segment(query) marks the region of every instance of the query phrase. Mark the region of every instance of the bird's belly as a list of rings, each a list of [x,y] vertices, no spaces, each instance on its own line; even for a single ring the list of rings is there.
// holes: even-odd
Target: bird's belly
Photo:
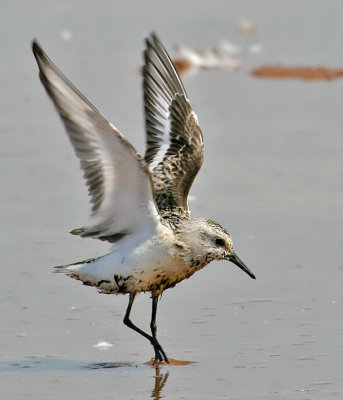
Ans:
[[[136,293],[140,292],[153,291],[158,294],[163,292],[167,288],[173,287],[178,283],[194,274],[199,269],[203,267],[199,262],[194,262],[193,257],[187,248],[174,241],[172,243],[157,239],[145,242],[131,251],[126,251],[121,248],[99,258],[93,263],[86,264],[77,268],[72,276],[83,281],[85,283],[97,287],[101,292],[108,293]]]
[[[198,270],[189,263],[181,262],[178,260],[171,260],[171,262],[160,262],[152,263],[145,268],[135,270],[130,276],[117,278],[119,287],[127,292],[141,292],[152,291],[156,294],[160,294],[165,290],[174,286],[181,281],[189,277]]]
[[[78,266],[69,272],[71,276],[84,282],[84,284],[97,287],[102,293],[129,293],[147,291],[162,291],[169,287],[173,287],[180,281],[191,275],[193,271],[187,258],[182,255],[167,251],[162,246],[157,252],[155,247],[152,252],[145,248],[141,253],[139,249],[124,257],[114,253],[110,253],[90,263]]]

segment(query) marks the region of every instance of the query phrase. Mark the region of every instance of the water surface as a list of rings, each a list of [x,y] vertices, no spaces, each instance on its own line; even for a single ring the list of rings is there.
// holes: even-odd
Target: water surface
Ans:
[[[258,80],[248,75],[251,69],[267,63],[339,67],[343,65],[342,44],[341,2],[303,1],[256,1],[212,1],[203,7],[196,2],[155,1],[125,2],[110,1],[36,2],[32,4],[4,1],[0,19],[2,61],[0,69],[1,89],[1,207],[0,354],[1,398],[8,399],[218,399],[324,400],[343,398],[343,316],[342,205],[343,201],[342,148],[342,81],[316,82]],[[125,327],[122,322],[128,299],[122,296],[105,296],[66,277],[51,274],[52,266],[103,254],[108,248],[106,244],[71,236],[66,232],[85,223],[89,208],[81,173],[62,125],[37,78],[37,69],[29,48],[31,38],[36,37],[51,57],[100,110],[118,127],[142,153],[144,146],[139,68],[144,37],[153,29],[157,30],[168,49],[178,42],[202,48],[228,39],[246,49],[249,44],[262,43],[263,51],[258,55],[242,53],[243,67],[234,73],[213,70],[185,76],[184,83],[197,113],[205,138],[205,163],[192,189],[192,215],[209,217],[222,223],[232,234],[237,252],[258,277],[254,282],[231,263],[214,263],[163,295],[159,308],[158,325],[160,342],[171,359],[193,361],[189,365],[154,368],[146,364],[154,353],[146,340]],[[151,305],[149,295],[140,295],[135,303],[131,319],[148,331]],[[236,26],[241,18],[250,18],[256,23],[257,33],[249,37],[237,33]],[[103,340],[113,345],[102,351],[93,346]]]

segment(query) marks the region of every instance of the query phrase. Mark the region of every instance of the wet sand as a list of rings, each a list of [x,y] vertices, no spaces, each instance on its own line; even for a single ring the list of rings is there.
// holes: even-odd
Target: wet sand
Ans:
[[[343,69],[334,69],[326,67],[321,66],[317,67],[307,67],[299,66],[295,67],[291,66],[273,65],[266,65],[251,71],[251,74],[256,77],[262,78],[277,79],[292,79],[315,80],[326,80],[339,79],[343,78]]]
[[[276,8],[271,1],[214,1],[203,7],[177,1],[172,4],[155,1],[124,4],[120,2],[40,2],[20,4],[7,1],[2,6],[0,30],[3,56],[0,71],[1,86],[0,153],[1,216],[0,345],[0,396],[4,399],[213,399],[314,400],[341,399],[343,392],[343,258],[342,109],[343,81],[257,80],[249,74],[251,70],[265,64],[343,66],[341,14],[343,6],[339,0],[330,2],[330,7],[321,1],[300,2],[293,8],[287,0],[281,0]],[[107,244],[70,236],[68,231],[86,222],[89,208],[81,173],[63,128],[38,79],[36,66],[29,47],[30,41],[35,36],[52,59],[104,114],[142,152],[144,148],[142,116],[141,81],[138,74],[144,38],[151,29],[156,30],[168,49],[180,41],[190,46],[206,47],[224,38],[245,48],[248,44],[263,43],[263,50],[259,55],[243,54],[242,68],[234,72],[211,70],[185,75],[184,83],[200,121],[205,141],[205,163],[192,189],[191,215],[209,217],[222,223],[232,234],[236,251],[257,276],[256,282],[250,279],[231,263],[214,263],[163,295],[158,312],[158,337],[169,358],[192,362],[187,365],[163,365],[158,369],[146,364],[153,355],[151,346],[141,337],[124,326],[122,322],[128,298],[102,295],[72,279],[51,273],[53,266],[103,254],[108,248]],[[149,326],[150,300],[148,295],[140,295],[133,308],[132,320],[146,330]],[[249,17],[256,26],[256,32],[247,36],[237,30],[238,20]],[[94,346],[102,341],[113,345],[103,349]]]

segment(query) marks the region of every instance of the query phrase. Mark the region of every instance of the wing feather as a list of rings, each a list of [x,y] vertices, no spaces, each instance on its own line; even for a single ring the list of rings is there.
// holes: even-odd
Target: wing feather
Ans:
[[[188,217],[189,213],[187,199],[188,194],[193,181],[203,162],[203,143],[201,130],[196,116],[189,102],[186,92],[171,60],[167,52],[156,35],[152,33],[146,41],[145,60],[143,71],[143,82],[147,147],[145,155],[145,159],[149,166],[153,181],[157,206],[161,214],[176,213]]]
[[[33,51],[39,67],[41,80],[61,117],[80,163],[88,189],[91,205],[91,214],[87,223],[84,227],[72,231],[72,233],[85,237],[91,237],[114,242],[128,235],[155,229],[160,220],[152,192],[151,176],[144,162],[131,145],[114,126],[109,123],[91,103],[87,100],[57,68],[41,48],[38,43],[33,41]]]

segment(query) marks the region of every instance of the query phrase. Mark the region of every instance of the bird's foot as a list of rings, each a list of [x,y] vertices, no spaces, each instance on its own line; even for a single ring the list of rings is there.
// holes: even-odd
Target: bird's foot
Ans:
[[[154,348],[155,354],[155,359],[154,363],[155,365],[163,362],[169,364],[169,362],[168,358],[165,353],[163,349],[157,340],[158,339],[153,338],[153,339],[151,342]]]

